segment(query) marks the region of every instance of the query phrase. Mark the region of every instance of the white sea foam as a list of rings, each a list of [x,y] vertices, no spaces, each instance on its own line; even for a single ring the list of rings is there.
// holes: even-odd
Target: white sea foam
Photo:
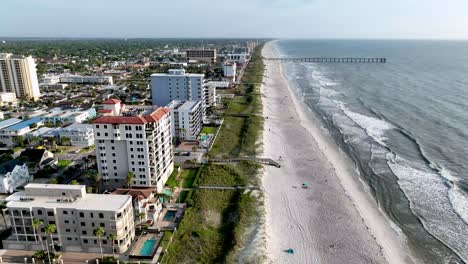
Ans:
[[[418,215],[424,226],[428,231],[456,252],[462,258],[466,261],[468,260],[468,230],[468,226],[459,216],[452,206],[455,203],[461,205],[467,203],[463,200],[463,194],[459,195],[455,189],[450,188],[436,172],[426,169],[417,167],[418,165],[398,157],[393,157],[389,153],[388,164],[392,171],[398,178],[398,183],[410,202],[411,209]],[[463,206],[460,206],[462,211],[467,209]]]
[[[467,225],[468,223],[468,196],[464,193],[465,192],[455,185],[450,189],[449,193],[449,197],[452,204],[453,208],[463,220]]]
[[[396,128],[392,124],[386,121],[376,118],[357,113],[349,110],[346,107],[342,102],[340,105],[340,107],[345,114],[347,116],[354,122],[367,132],[370,137],[383,146],[386,146],[385,141],[387,139],[384,135],[387,130],[390,130]]]

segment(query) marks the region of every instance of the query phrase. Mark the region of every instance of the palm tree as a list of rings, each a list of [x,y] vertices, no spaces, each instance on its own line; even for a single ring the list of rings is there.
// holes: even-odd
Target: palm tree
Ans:
[[[56,225],[52,224],[48,224],[46,227],[45,233],[49,235],[50,237],[51,246],[52,246],[54,252],[55,254],[55,248],[53,244],[53,239],[52,234],[55,233],[56,229]],[[47,251],[49,263],[51,263],[50,254],[49,245],[47,243],[47,239],[46,241]]]
[[[130,188],[131,185],[135,176],[133,172],[129,171],[127,174],[127,176],[125,180],[126,183],[128,188]]]
[[[8,225],[5,218],[4,214],[6,213],[3,211],[7,209],[6,202],[2,203],[0,205],[0,215],[1,213],[5,226],[5,230],[8,226]]]
[[[32,227],[34,232],[34,235],[39,238],[39,242],[40,240],[42,250],[44,250],[44,248],[41,235],[39,234],[38,233],[39,228],[45,223],[42,220],[38,219],[33,219],[32,223]]]
[[[138,214],[138,216],[140,224],[140,232],[142,229],[142,220],[146,215],[146,214],[142,212]]]
[[[105,234],[105,230],[103,229],[105,228],[99,227],[94,230],[94,235],[98,238],[99,242],[100,249],[101,255],[101,259],[103,259],[102,241],[102,238]]]
[[[111,240],[112,246],[112,250],[114,258],[115,256],[115,252],[114,248],[115,244],[115,240],[117,239],[117,235],[115,233],[111,233],[110,235],[109,233],[108,239]]]

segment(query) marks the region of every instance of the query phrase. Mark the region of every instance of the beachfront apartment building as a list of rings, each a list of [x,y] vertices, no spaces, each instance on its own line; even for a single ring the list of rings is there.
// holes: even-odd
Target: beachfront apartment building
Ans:
[[[9,53],[0,53],[0,92],[15,93],[17,98],[24,98],[36,100],[40,97],[40,93],[35,61],[31,56],[14,55]]]
[[[208,96],[213,93],[206,85],[204,74],[196,74],[188,73],[183,69],[171,69],[167,74],[161,73],[151,75],[151,88],[153,105],[163,106],[168,105],[171,101],[176,100],[185,101],[198,100],[202,101],[202,106],[205,110],[212,102]],[[203,113],[205,113],[204,109]]]
[[[187,61],[194,61],[210,63],[215,63],[216,61],[216,49],[188,49],[190,50],[186,50],[186,57]]]
[[[171,109],[171,127],[172,133],[174,137],[183,140],[187,140],[192,141],[196,140],[202,128],[203,110],[202,106],[201,101],[179,101],[175,100],[166,106]]]
[[[20,119],[16,119],[14,118],[2,121],[6,123],[3,124],[10,124],[0,129],[0,142],[9,146],[14,145],[15,141],[15,137],[24,136],[44,124],[44,123],[39,117],[35,117],[25,121],[16,122]],[[2,122],[0,122],[0,127],[2,127]]]
[[[100,75],[88,76],[75,75],[65,74],[67,75],[62,75],[59,77],[60,83],[66,83],[87,84],[104,84],[113,85],[113,77],[111,76],[104,76]]]
[[[225,56],[226,60],[233,61],[241,64],[245,64],[249,59],[249,55],[246,53],[241,53],[237,54],[226,54]]]
[[[223,75],[228,78],[233,82],[237,81],[236,80],[237,69],[237,65],[235,62],[227,61],[222,64]]]
[[[101,238],[103,253],[112,253],[112,242],[108,238],[108,234],[115,234],[118,238],[114,241],[116,253],[123,254],[130,247],[135,238],[134,217],[132,205],[132,197],[128,195],[96,194],[86,193],[86,185],[39,184],[32,183],[25,185],[24,190],[10,195],[7,199],[7,209],[11,219],[12,235],[2,242],[6,249],[27,250],[41,250],[41,241],[45,246],[45,240],[50,245],[50,235],[45,234],[45,227],[49,224],[56,225],[56,232],[52,234],[53,245],[56,250],[67,252],[91,252],[96,253],[100,252],[99,243],[99,238],[94,235],[94,230],[101,226],[105,231],[105,236]],[[36,230],[31,226],[34,219],[42,220],[44,224]]]
[[[126,182],[128,172],[132,172],[135,176],[130,183],[131,186],[140,187],[155,187],[158,192],[162,192],[164,184],[172,172],[174,163],[173,156],[170,109],[164,107],[144,106],[122,106],[121,109],[115,109],[120,115],[108,115],[99,117],[92,122],[93,124],[97,161],[99,174],[102,178],[105,185],[110,189],[121,188],[128,185]],[[115,104],[120,106],[120,101],[116,100]]]
[[[93,126],[90,124],[85,124],[75,123],[60,129],[59,134],[60,138],[69,138],[71,146],[84,147],[88,147],[94,144],[94,137]]]

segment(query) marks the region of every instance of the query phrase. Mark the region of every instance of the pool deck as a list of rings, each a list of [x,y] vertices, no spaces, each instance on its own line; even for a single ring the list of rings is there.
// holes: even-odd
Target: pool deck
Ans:
[[[133,248],[131,250],[129,257],[130,260],[137,260],[141,263],[156,263],[157,260],[161,251],[159,245],[161,241],[163,234],[164,233],[155,234],[151,233],[147,233],[145,234],[140,236],[134,244]],[[154,244],[156,245],[156,250],[154,251],[154,255],[150,256],[147,256],[139,255],[142,248],[145,242],[150,239],[154,239],[158,241]]]
[[[178,225],[183,216],[183,215],[185,211],[185,204],[165,204],[165,205],[162,210],[159,217],[151,229],[156,229],[160,231],[170,230],[174,230]],[[170,221],[164,221],[164,217],[168,211],[176,211],[175,218]]]

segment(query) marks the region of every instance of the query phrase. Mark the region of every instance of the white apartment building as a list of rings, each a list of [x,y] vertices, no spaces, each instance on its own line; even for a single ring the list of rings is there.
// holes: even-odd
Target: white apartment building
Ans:
[[[241,64],[245,64],[248,60],[249,59],[249,55],[246,53],[241,53],[239,54],[226,54],[225,56],[227,60],[236,62]]]
[[[52,234],[53,244],[56,250],[68,252],[91,252],[96,253],[100,252],[99,239],[94,234],[94,230],[99,227],[105,228],[105,235],[102,239],[103,252],[112,254],[112,242],[107,238],[109,234],[117,234],[115,245],[116,253],[121,254],[127,251],[135,237],[134,220],[131,195],[96,194],[86,193],[86,185],[33,184],[31,183],[25,186],[25,190],[13,194],[7,198],[7,205],[13,230],[13,234],[2,242],[6,249],[31,250],[41,250],[41,241],[45,244],[46,239],[50,244],[50,236],[45,233],[45,226],[53,223],[56,227],[56,232]],[[41,219],[44,224],[37,231],[32,228],[32,219]]]
[[[85,124],[75,123],[73,124],[68,126],[64,128],[60,129],[59,134],[61,138],[70,138],[71,145],[74,146],[82,147],[86,147],[90,146],[94,144],[94,137],[93,126],[89,124]]]
[[[81,123],[92,118],[96,117],[96,112],[95,108],[91,108],[87,109],[81,108],[65,109],[60,107],[56,107],[46,111],[36,112],[37,116],[47,124],[52,126],[57,125],[69,124],[74,123]]]
[[[33,177],[29,173],[27,164],[23,163],[22,161],[16,160],[11,160],[0,164],[0,193],[12,193],[19,187],[31,181]]]
[[[151,88],[153,105],[164,106],[175,100],[201,100],[204,108],[208,107],[208,102],[205,96],[206,90],[204,74],[196,74],[186,73],[184,69],[172,69],[166,74],[151,74]]]
[[[222,68],[224,76],[224,77],[228,77],[233,82],[237,81],[236,80],[237,66],[235,62],[231,62],[227,61],[222,64]]]
[[[25,98],[30,98],[36,100],[40,97],[39,85],[36,70],[36,65],[33,58],[31,56],[27,57],[19,55],[15,55],[7,53],[0,53],[0,92],[12,92],[16,94],[16,97]]]
[[[193,60],[201,62],[211,63],[215,63],[216,61],[216,49],[193,49],[191,50],[186,50],[186,57],[187,61],[191,61]]]
[[[173,157],[170,109],[162,107],[144,106],[126,106],[117,112],[122,113],[118,116],[103,116],[99,117],[93,121],[94,134],[96,150],[96,154],[99,173],[103,179],[105,185],[110,189],[120,188],[128,185],[125,182],[128,172],[132,172],[134,176],[131,186],[140,187],[155,187],[158,192],[162,192],[164,184],[173,170]]]
[[[0,106],[10,105],[11,104],[12,106],[16,105],[17,102],[16,95],[14,92],[0,92]]]
[[[202,128],[202,118],[203,111],[201,101],[179,101],[175,100],[166,106],[171,109],[171,126],[172,134],[177,138],[184,140],[196,140]]]
[[[60,78],[60,83],[68,83],[89,84],[106,84],[113,85],[113,77],[111,76],[97,76],[99,75],[94,76],[90,76],[72,75],[61,75]]]

